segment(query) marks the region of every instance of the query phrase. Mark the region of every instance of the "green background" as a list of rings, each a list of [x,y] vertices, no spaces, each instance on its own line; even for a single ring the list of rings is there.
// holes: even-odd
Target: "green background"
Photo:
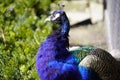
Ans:
[[[46,36],[52,32],[52,24],[50,23],[44,23],[44,19],[46,18],[49,13],[50,9],[50,4],[53,3],[57,3],[57,0],[0,0],[0,80],[39,80],[38,75],[35,68],[35,60],[36,54],[40,44],[41,44],[46,37]]]

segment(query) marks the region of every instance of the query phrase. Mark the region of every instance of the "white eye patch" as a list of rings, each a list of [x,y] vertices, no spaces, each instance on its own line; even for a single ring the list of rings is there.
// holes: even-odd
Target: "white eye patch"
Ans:
[[[60,17],[60,13],[56,13],[58,14],[54,15],[53,20],[58,19],[56,18]]]

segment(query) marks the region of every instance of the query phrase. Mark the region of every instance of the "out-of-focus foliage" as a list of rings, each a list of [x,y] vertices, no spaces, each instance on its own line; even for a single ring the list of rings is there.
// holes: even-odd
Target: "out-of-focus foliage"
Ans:
[[[51,3],[55,3],[58,1],[56,0],[0,0],[0,80],[39,80],[38,76],[35,69],[35,56],[37,52],[39,45],[51,31],[52,29],[53,28],[49,27],[53,25],[49,23],[48,24],[44,24],[44,20],[49,12],[50,10],[50,5]]]

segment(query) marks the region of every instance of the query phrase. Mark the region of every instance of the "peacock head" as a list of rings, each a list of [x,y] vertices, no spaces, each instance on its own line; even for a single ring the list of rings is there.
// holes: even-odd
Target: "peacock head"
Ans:
[[[69,32],[70,26],[70,24],[67,16],[64,10],[61,9],[65,6],[63,5],[57,5],[61,7],[60,8],[59,10],[55,10],[45,21],[50,21],[55,23],[59,25],[59,27],[57,31],[57,32],[61,32],[61,35],[66,35],[67,37]]]
[[[69,19],[67,17],[65,11],[61,10],[57,10],[53,12],[45,21],[46,22],[47,21],[51,21],[57,24],[61,24],[65,22],[65,21]]]

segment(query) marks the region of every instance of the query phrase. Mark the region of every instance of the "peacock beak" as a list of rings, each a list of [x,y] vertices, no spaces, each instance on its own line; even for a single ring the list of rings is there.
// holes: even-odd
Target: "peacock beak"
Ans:
[[[44,22],[51,21],[50,15],[48,18],[46,18]]]

